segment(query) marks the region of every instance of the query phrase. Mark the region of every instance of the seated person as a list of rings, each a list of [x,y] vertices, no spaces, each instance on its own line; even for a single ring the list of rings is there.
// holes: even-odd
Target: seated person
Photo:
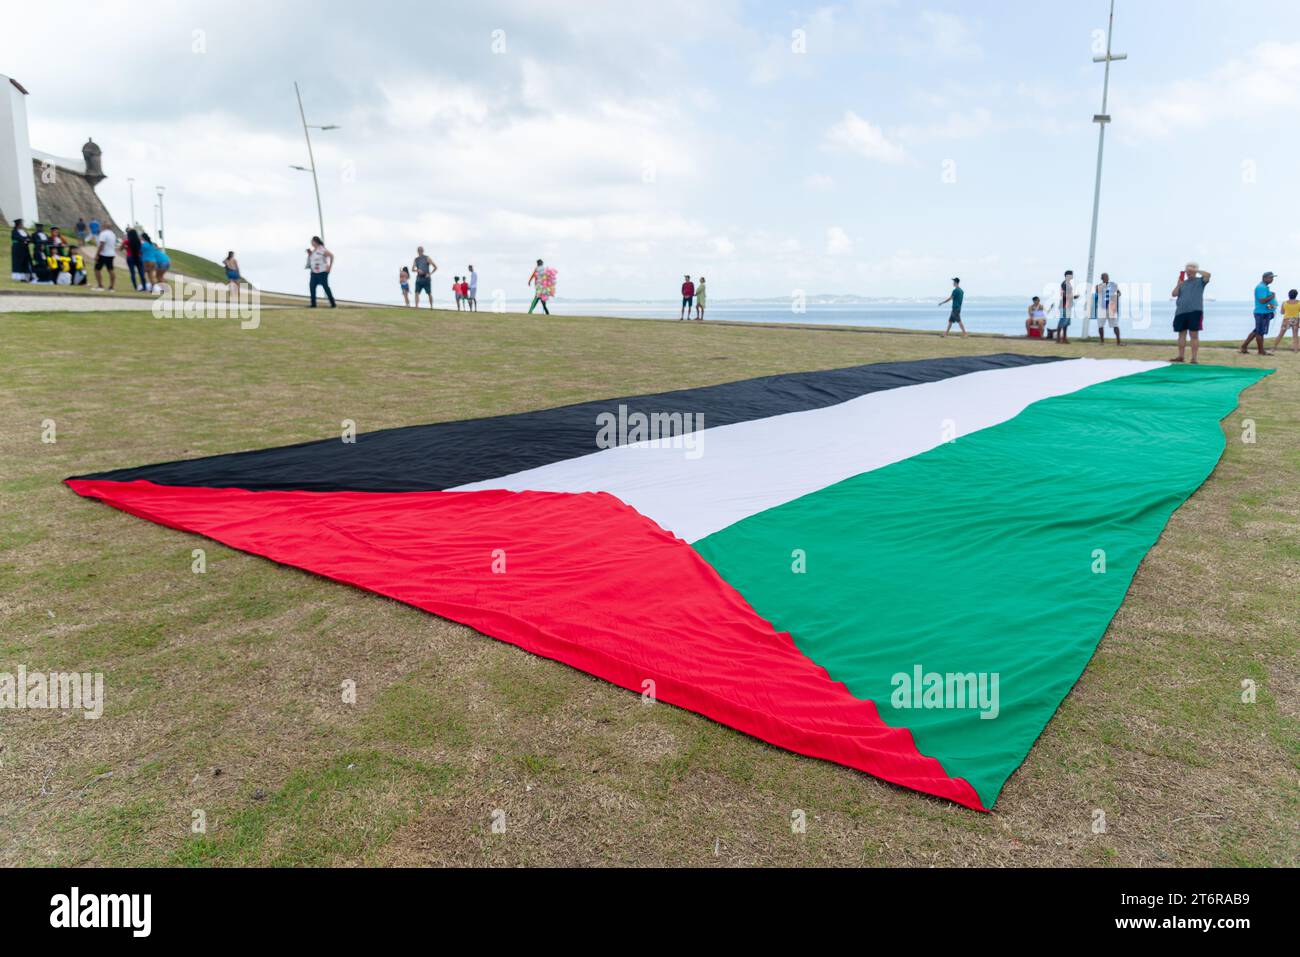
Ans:
[[[1032,302],[1028,308],[1028,316],[1025,322],[1027,336],[1031,338],[1043,338],[1046,330],[1046,313],[1039,296],[1034,296]]]
[[[50,237],[45,231],[43,224],[36,222],[31,239],[31,264],[35,277],[34,281],[39,284],[49,284],[54,282],[55,274],[51,269],[48,261],[50,253]]]

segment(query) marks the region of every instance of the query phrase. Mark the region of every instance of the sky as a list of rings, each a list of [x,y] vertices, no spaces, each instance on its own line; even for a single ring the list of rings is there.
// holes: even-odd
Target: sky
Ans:
[[[332,286],[344,297],[393,302],[398,269],[422,244],[438,264],[444,287],[471,262],[480,274],[480,297],[517,305],[535,258],[557,268],[561,298],[670,299],[686,273],[707,276],[713,299],[830,294],[942,298],[958,274],[971,297],[1033,294],[1059,280],[1064,268],[1086,271],[1103,70],[1091,57],[1104,48],[1107,1],[852,0],[838,4],[664,0],[478,0],[472,3],[242,2],[161,4],[143,18],[134,4],[108,0],[82,5],[76,16],[32,16],[30,4],[1,0],[0,70],[25,85],[33,148],[72,157],[89,135],[102,147],[107,178],[98,191],[119,222],[130,215],[127,177],[135,177],[135,218],[152,228],[155,184],[164,184],[167,244],[217,260],[235,249],[245,274],[264,289],[305,289],[304,248],[318,226],[310,175],[290,168],[308,161],[292,83],[299,82],[309,123],[341,127],[313,133],[328,245],[337,257]],[[1220,298],[1246,299],[1265,268],[1300,286],[1300,5],[1291,0],[1118,0],[1112,77],[1097,268],[1126,283],[1151,283],[1162,298],[1189,257],[1214,272]]]

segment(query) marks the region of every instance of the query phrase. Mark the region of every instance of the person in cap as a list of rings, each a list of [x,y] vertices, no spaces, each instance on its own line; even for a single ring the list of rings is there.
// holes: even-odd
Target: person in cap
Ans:
[[[1241,345],[1240,352],[1245,355],[1252,340],[1257,342],[1259,356],[1268,355],[1272,352],[1265,350],[1265,341],[1269,331],[1269,327],[1277,309],[1277,296],[1269,287],[1276,277],[1272,271],[1267,271],[1263,275],[1260,283],[1254,289],[1254,328]]]

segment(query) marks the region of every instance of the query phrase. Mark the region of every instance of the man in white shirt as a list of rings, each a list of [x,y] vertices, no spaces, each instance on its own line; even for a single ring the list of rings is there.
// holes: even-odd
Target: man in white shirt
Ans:
[[[477,286],[478,276],[473,266],[470,264],[468,280],[469,284],[468,305],[471,311],[477,311]]]
[[[1119,302],[1121,294],[1117,284],[1111,280],[1108,273],[1102,272],[1101,281],[1094,289],[1093,312],[1097,320],[1100,339],[1103,346],[1106,340],[1105,331],[1108,321],[1113,329],[1117,346],[1121,345],[1119,325]]]
[[[108,290],[112,292],[115,288],[115,279],[114,264],[117,242],[117,238],[112,229],[106,226],[101,229],[96,238],[96,257],[94,272],[98,289],[104,289],[101,280],[101,269],[107,269],[109,280]]]

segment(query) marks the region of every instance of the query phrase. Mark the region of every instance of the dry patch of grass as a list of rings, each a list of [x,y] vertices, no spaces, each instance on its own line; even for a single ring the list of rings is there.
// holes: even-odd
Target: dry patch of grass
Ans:
[[[345,418],[366,429],[529,410],[598,397],[694,386],[770,373],[900,359],[999,351],[1056,352],[1054,343],[688,324],[346,309],[267,311],[258,331],[212,320],[159,320],[130,313],[4,316],[0,355],[0,666],[104,671],[108,702],[104,719],[10,711],[0,716],[0,864],[419,864],[982,865],[1293,864],[1297,862],[1296,580],[1299,570],[1300,362],[1288,352],[1266,361],[1278,367],[1224,424],[1229,448],[1211,480],[1180,510],[1141,568],[1093,663],[988,816],[905,791],[846,769],[777,750],[699,717],[639,697],[414,609],[148,523],[74,496],[58,483],[72,473],[334,436]],[[1206,362],[1257,363],[1227,350],[1206,350]],[[1168,358],[1168,347],[1130,347],[1124,357]],[[207,574],[189,570],[194,547],[207,550]],[[1074,346],[1070,355],[1116,355],[1114,347]],[[1240,702],[1242,680],[1258,683],[1257,704]],[[1240,441],[1243,418],[1256,420],[1258,442]],[[43,420],[56,422],[58,443],[41,443]],[[792,811],[806,813],[807,834],[791,834]],[[342,682],[356,682],[356,704],[342,702]],[[193,834],[194,811],[205,812],[207,834]],[[1106,833],[1093,833],[1095,811],[1105,812]]]

